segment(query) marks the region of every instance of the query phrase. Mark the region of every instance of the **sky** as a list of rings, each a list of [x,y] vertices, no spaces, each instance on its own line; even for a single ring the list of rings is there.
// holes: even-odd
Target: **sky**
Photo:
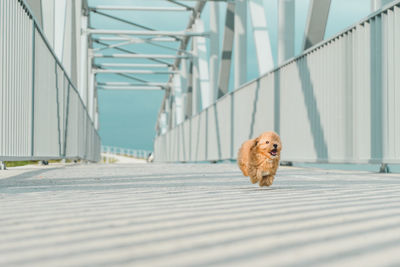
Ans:
[[[127,148],[153,150],[153,143],[155,136],[155,126],[164,92],[160,91],[111,91],[99,90],[100,135],[103,145]],[[330,38],[367,16],[370,12],[370,0],[332,0],[326,31],[325,39]],[[182,30],[187,26],[188,14],[173,14],[166,12],[159,13],[154,17],[154,13],[131,11],[103,11],[106,13],[121,16],[128,20],[160,30],[172,31],[177,30]],[[301,50],[309,0],[296,0],[295,23],[295,55],[299,54]],[[271,47],[275,62],[277,57],[277,0],[264,0],[267,21],[271,43]],[[251,24],[248,20],[248,57],[247,82],[259,77],[253,39],[251,35]],[[128,29],[137,30],[137,28],[122,24],[99,15],[92,15],[91,22],[92,27],[104,29]],[[136,52],[166,54],[168,50],[161,48],[149,47],[145,45],[136,44],[123,47]],[[102,81],[133,82],[129,79],[111,74],[101,74],[97,80]],[[152,6],[171,5],[163,1],[152,0],[138,1],[129,2],[142,6]],[[140,79],[164,82],[168,80],[168,75],[158,75],[154,77],[136,75],[135,77]],[[205,31],[209,29],[208,21],[210,16],[207,4],[202,16],[205,24]],[[110,0],[90,0],[89,6],[104,5],[110,5]],[[113,5],[126,5],[127,0],[114,0]],[[225,3],[221,3],[221,22],[224,22],[224,11]],[[136,60],[129,63],[155,63],[144,60]],[[97,59],[96,63],[107,62],[108,59]],[[102,52],[106,53],[119,53],[109,49]],[[233,81],[231,78],[230,90],[234,89],[232,85]],[[164,44],[172,48],[175,44]],[[184,3],[193,5],[192,1]],[[221,39],[223,30],[221,27]],[[121,59],[125,63],[129,61]],[[96,44],[95,47],[102,47]]]

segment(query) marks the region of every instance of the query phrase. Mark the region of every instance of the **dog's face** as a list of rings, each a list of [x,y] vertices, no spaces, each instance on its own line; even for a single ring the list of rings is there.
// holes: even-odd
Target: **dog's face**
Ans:
[[[280,158],[280,154],[282,147],[281,141],[279,135],[278,135],[274,132],[265,132],[255,139],[255,148],[257,152],[262,154],[266,157],[270,159],[273,159]]]

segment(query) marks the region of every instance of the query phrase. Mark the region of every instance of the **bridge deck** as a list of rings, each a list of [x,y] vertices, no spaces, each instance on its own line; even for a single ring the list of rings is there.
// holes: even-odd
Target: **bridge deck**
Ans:
[[[332,171],[289,167],[280,168],[274,185],[270,188],[258,188],[241,175],[234,164],[181,164],[145,164],[121,165],[83,165],[16,169],[0,172],[0,265],[53,266],[92,265],[178,266],[213,265],[284,265],[315,266],[325,263],[342,266],[391,265],[400,265],[400,175],[344,171]]]

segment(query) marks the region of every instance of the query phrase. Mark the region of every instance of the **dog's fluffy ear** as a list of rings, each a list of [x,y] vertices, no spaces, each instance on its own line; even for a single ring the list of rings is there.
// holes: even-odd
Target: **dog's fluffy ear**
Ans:
[[[256,147],[258,145],[260,138],[258,137],[254,139],[253,138],[253,142],[252,147]]]

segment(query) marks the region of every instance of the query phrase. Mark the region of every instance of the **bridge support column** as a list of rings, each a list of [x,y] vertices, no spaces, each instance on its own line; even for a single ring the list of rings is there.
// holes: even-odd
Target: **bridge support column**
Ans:
[[[218,92],[218,80],[219,58],[219,32],[220,28],[219,17],[219,2],[210,2],[210,48],[209,71],[209,79],[210,95],[211,103],[214,103],[216,101]]]
[[[262,0],[250,0],[249,3],[250,14],[253,30],[253,34],[256,51],[259,73],[260,76],[265,73],[269,71],[274,67],[274,63],[272,53],[266,18],[264,5]]]
[[[294,28],[295,20],[295,0],[279,0],[278,11],[278,64],[281,64],[285,61],[294,56],[294,42],[295,32]]]
[[[306,25],[305,33],[303,43],[303,50],[305,50],[322,41],[323,41],[325,33],[329,12],[331,0],[310,0],[308,15]]]
[[[246,32],[247,28],[247,0],[237,0],[235,8],[235,17],[234,40],[234,89],[236,89],[246,82],[247,76],[247,36]]]
[[[187,91],[185,97],[185,120],[190,118],[192,117],[192,113],[193,91],[193,63],[194,62],[190,61],[187,73]]]
[[[392,0],[371,0],[371,12],[377,11],[378,10],[383,6],[389,3],[390,2],[394,1]]]
[[[217,98],[220,98],[228,92],[229,88],[230,71],[231,67],[232,53],[234,35],[235,23],[234,17],[235,7],[235,3],[231,2],[227,4],[225,22],[225,26],[224,33],[222,50],[221,59],[218,76],[218,93]]]
[[[174,114],[175,112],[175,117],[174,126],[178,125],[183,122],[183,102],[181,82],[181,78],[180,75],[174,75],[173,80],[173,96],[175,104],[175,109]]]
[[[213,103],[213,95],[210,89],[209,74],[208,57],[207,52],[206,41],[205,37],[195,37],[194,39],[196,50],[197,55],[197,59],[195,58],[198,68],[197,67],[198,73],[198,81],[199,91],[201,98],[201,105],[198,109],[199,112],[209,106]],[[199,18],[197,18],[195,23],[195,27],[197,32],[204,32],[204,25],[203,21]]]

